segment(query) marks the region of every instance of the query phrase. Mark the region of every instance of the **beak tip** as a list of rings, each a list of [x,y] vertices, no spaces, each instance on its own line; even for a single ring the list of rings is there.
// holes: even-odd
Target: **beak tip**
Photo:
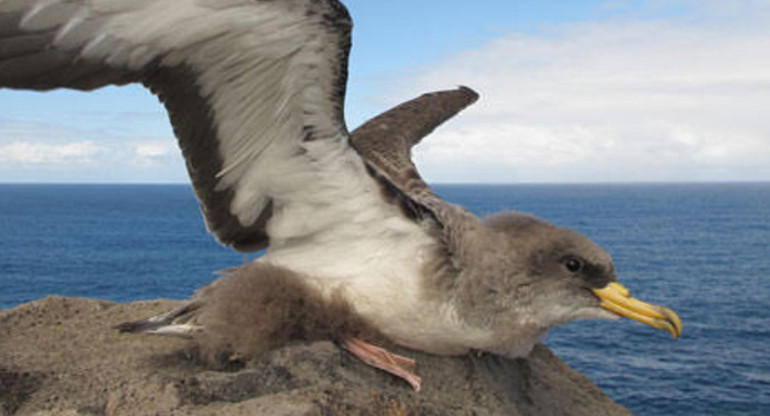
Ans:
[[[681,334],[681,329],[677,328],[670,331],[673,336],[675,340],[678,340],[680,338]]]
[[[617,282],[613,282],[601,289],[594,289],[594,293],[599,297],[600,301],[599,306],[623,317],[629,318],[668,332],[676,339],[680,338],[682,331],[682,322],[678,315],[672,310],[666,307],[662,306],[648,304],[633,298],[628,290]]]
[[[665,318],[667,322],[670,326],[670,331],[675,339],[679,339],[682,333],[682,324],[681,320],[677,314],[672,310],[666,307],[659,306],[661,313]]]

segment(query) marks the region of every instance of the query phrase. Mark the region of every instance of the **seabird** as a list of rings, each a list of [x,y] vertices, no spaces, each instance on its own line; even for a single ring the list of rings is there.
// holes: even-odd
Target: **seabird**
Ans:
[[[435,354],[456,355],[478,350],[510,357],[525,356],[548,328],[577,319],[627,317],[680,336],[682,323],[672,310],[635,300],[617,281],[611,258],[602,248],[578,233],[521,213],[501,212],[483,220],[437,196],[421,178],[410,158],[411,148],[438,125],[478,99],[477,94],[466,87],[421,96],[370,121],[350,135],[344,122],[343,109],[352,23],[346,8],[338,0],[138,0],[0,0],[0,87],[42,90],[61,88],[91,90],[113,84],[141,83],[157,95],[168,111],[209,231],[222,243],[244,252],[267,249],[264,255],[200,290],[194,300],[176,311],[121,326],[124,330],[192,337],[213,352],[251,355],[293,339],[331,338],[369,364],[395,374],[420,389],[414,361],[375,345],[390,343]]]

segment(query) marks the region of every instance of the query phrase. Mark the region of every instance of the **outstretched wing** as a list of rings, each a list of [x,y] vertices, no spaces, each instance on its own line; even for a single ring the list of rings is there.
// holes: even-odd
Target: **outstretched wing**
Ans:
[[[484,244],[494,244],[495,239],[490,237],[490,230],[474,215],[462,207],[443,200],[423,181],[411,159],[411,148],[442,123],[476,101],[480,97],[476,92],[465,86],[454,90],[433,92],[404,103],[369,121],[354,131],[351,137],[352,144],[372,171],[405,198],[408,206],[416,206],[420,212],[428,212],[441,226],[442,242],[448,255],[444,270],[451,275],[466,267],[479,267],[479,261],[488,258],[483,254],[495,248]]]
[[[342,113],[347,74],[347,62],[352,24],[346,8],[336,0],[130,0],[0,0],[0,87],[46,90],[61,87],[89,90],[111,84],[142,83],[158,96],[167,108],[208,227],[221,242],[247,252],[266,246],[265,222],[271,216],[270,175],[274,167],[297,152],[302,141],[343,140],[348,136]]]
[[[415,145],[442,123],[478,100],[479,95],[468,87],[460,87],[454,90],[439,91],[426,94],[401,104],[370,120],[355,130],[351,136],[351,143],[372,170],[400,192],[412,202],[429,211],[445,226],[452,222],[462,209],[444,201],[431,190],[421,177],[411,159],[411,148]]]

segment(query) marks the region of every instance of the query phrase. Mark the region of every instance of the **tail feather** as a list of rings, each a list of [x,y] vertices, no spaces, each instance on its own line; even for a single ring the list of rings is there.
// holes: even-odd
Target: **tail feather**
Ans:
[[[167,335],[185,337],[190,337],[199,327],[192,322],[203,304],[202,300],[198,300],[186,304],[178,308],[168,312],[141,320],[125,322],[117,325],[114,328],[120,332],[133,333],[147,333],[161,335]]]

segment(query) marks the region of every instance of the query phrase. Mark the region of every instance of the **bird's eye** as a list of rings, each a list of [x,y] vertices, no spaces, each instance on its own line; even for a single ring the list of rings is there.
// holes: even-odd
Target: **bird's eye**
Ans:
[[[568,271],[572,272],[570,273],[575,273],[579,272],[583,269],[584,265],[583,261],[577,258],[571,257],[566,259],[564,264]]]

